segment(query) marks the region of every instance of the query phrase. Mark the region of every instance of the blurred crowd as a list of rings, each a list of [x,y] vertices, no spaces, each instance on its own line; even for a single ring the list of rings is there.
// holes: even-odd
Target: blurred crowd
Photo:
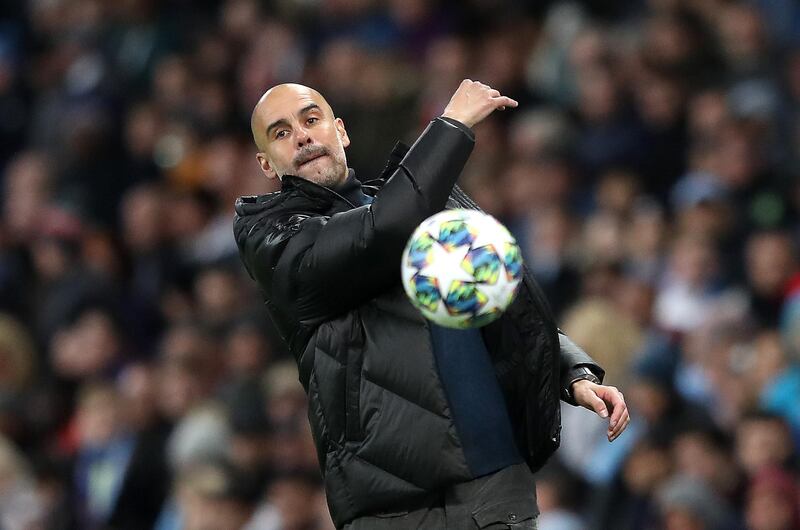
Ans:
[[[584,410],[564,405],[563,447],[538,476],[539,529],[787,530],[800,528],[800,85],[800,4],[793,0],[589,0],[582,1],[466,0],[6,0],[0,4],[0,529],[6,530],[139,529],[176,530],[331,530],[296,368],[263,313],[261,297],[240,264],[231,228],[235,197],[272,191],[258,166],[249,134],[249,115],[260,94],[276,83],[297,81],[320,89],[344,121],[352,141],[347,158],[359,177],[376,177],[395,140],[410,142],[445,105],[462,78],[482,80],[521,102],[518,109],[495,114],[476,128],[477,146],[460,182],[480,205],[512,228],[566,331],[607,369],[607,383],[623,389],[635,420],[613,445],[605,441],[605,424]]]

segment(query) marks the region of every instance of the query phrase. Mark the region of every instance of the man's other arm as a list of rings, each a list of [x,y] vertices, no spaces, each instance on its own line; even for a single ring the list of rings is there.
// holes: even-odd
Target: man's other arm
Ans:
[[[569,403],[586,408],[596,413],[603,418],[607,418],[609,423],[607,437],[609,441],[615,440],[626,428],[630,421],[630,415],[623,394],[616,387],[602,385],[604,374],[604,370],[581,348],[576,344],[565,334],[559,329],[561,382],[562,390],[562,397]],[[580,372],[587,368],[599,381],[595,382],[582,376]]]

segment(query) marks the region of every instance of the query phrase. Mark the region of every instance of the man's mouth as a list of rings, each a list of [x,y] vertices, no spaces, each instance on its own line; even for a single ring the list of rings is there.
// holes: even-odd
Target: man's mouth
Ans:
[[[324,156],[328,156],[324,152],[323,153],[319,153],[307,159],[299,164],[298,167],[299,168]]]

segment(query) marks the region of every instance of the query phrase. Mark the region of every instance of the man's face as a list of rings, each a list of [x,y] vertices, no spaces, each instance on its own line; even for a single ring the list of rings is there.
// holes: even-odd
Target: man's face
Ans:
[[[299,85],[280,85],[267,92],[255,109],[252,124],[254,138],[260,149],[257,157],[265,174],[270,178],[281,177],[287,174],[298,176],[324,186],[333,186],[344,181],[347,176],[347,165],[344,149],[350,142],[341,119],[335,118],[329,105],[316,91]]]

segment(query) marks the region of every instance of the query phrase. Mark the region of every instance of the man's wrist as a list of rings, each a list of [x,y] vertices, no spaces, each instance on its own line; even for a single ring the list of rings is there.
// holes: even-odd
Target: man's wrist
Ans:
[[[472,129],[468,125],[457,119],[444,115],[443,115],[438,118],[461,130],[466,134],[472,139],[474,140],[474,133]]]
[[[573,386],[577,381],[587,380],[598,385],[602,383],[601,379],[587,366],[579,366],[572,369],[566,374],[562,388],[562,399],[566,402],[573,405],[577,405],[574,395]]]

